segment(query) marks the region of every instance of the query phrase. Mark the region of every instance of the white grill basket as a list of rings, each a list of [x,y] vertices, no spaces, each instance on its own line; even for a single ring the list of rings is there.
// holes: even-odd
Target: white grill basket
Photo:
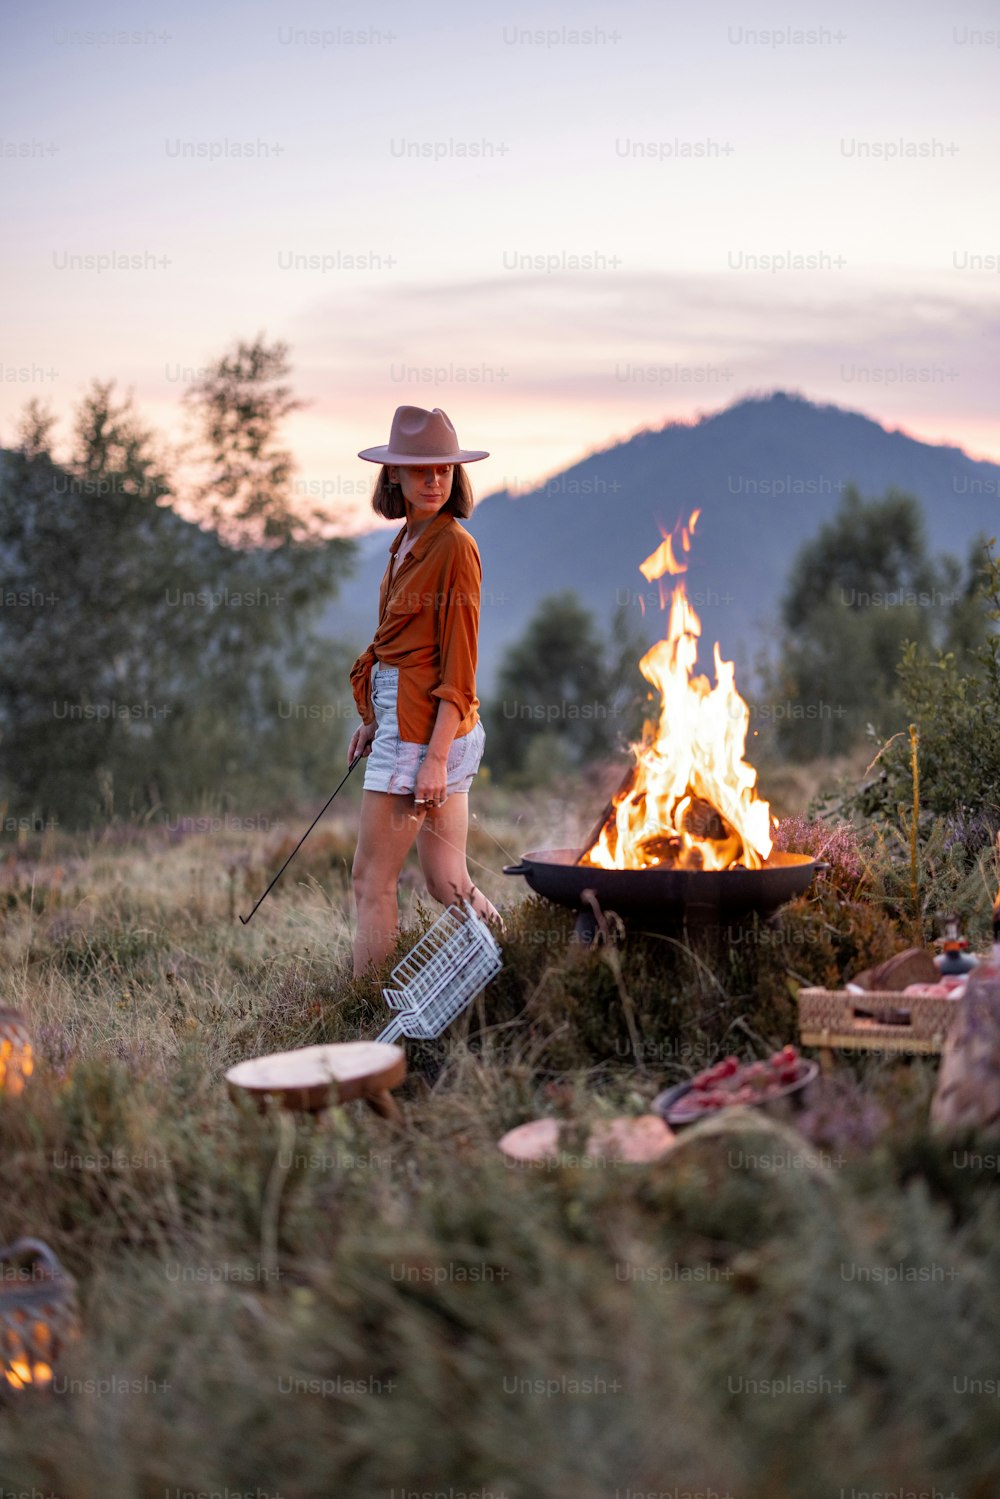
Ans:
[[[376,1039],[380,1042],[392,1042],[402,1035],[415,1039],[436,1039],[503,967],[501,951],[491,932],[464,897],[460,905],[450,905],[419,942],[391,972],[398,989],[383,988],[383,997],[396,1015]]]

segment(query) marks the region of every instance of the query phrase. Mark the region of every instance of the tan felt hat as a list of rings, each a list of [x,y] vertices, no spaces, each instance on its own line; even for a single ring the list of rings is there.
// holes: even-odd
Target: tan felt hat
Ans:
[[[449,463],[470,463],[489,457],[489,452],[481,450],[464,450],[460,448],[454,426],[444,411],[437,407],[430,411],[412,406],[401,406],[396,409],[392,421],[389,444],[361,450],[357,456],[369,462],[414,466]]]

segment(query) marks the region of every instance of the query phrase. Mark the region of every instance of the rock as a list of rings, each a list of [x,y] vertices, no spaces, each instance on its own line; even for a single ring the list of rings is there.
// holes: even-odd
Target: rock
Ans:
[[[715,1191],[720,1191],[736,1177],[743,1176],[766,1182],[776,1201],[789,1192],[803,1201],[824,1195],[834,1185],[833,1158],[788,1123],[768,1116],[760,1108],[730,1107],[679,1132],[676,1145],[665,1162],[670,1171],[686,1177],[694,1173]]]
[[[1000,948],[995,948],[993,960],[978,965],[969,976],[964,994],[957,1002],[958,1013],[946,1039],[937,1086],[931,1108],[931,1123],[938,1129],[960,1134],[971,1130],[990,1135],[1000,1135]]]

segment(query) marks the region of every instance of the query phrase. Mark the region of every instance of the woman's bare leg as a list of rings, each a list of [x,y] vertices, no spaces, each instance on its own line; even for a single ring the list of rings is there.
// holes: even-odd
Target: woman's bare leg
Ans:
[[[365,790],[363,794],[358,840],[352,872],[357,912],[357,928],[354,945],[354,977],[361,977],[371,965],[382,963],[395,946],[398,929],[397,884],[402,865],[426,814],[415,810],[411,796]]]
[[[442,805],[427,811],[417,835],[417,852],[430,896],[446,906],[464,895],[480,918],[494,920],[502,927],[502,919],[496,908],[474,884],[468,870],[466,849],[468,828],[468,793],[448,795]]]

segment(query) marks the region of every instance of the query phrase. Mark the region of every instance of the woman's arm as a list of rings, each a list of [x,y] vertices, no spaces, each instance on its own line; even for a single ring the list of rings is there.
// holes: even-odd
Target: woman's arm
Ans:
[[[351,684],[356,706],[363,722],[355,731],[350,742],[347,759],[351,764],[359,753],[365,756],[369,754],[377,726],[370,694],[370,679],[371,669],[375,662],[374,650],[371,644],[355,662],[351,670]]]
[[[440,700],[437,715],[425,758],[445,761],[454,739],[456,731],[461,721],[461,713],[453,702],[446,700]]]
[[[419,770],[414,788],[415,803],[426,802],[437,805],[445,801],[447,786],[447,757],[461,719],[460,711],[451,701],[443,700],[439,703],[437,716],[426,754]]]

